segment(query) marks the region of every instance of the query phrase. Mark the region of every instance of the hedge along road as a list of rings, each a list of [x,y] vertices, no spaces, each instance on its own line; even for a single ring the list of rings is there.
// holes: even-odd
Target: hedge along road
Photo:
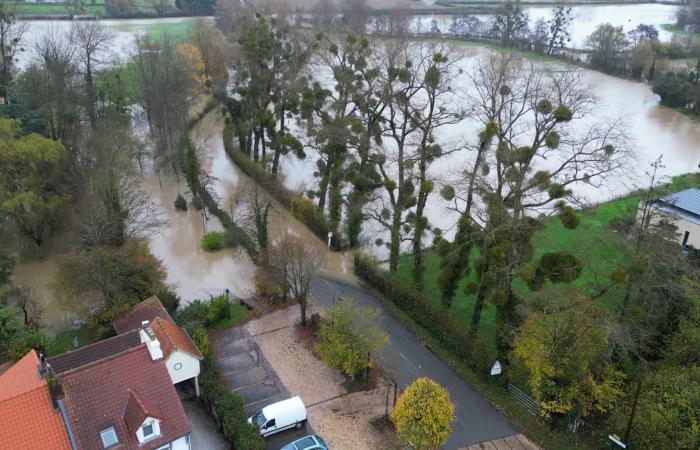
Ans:
[[[331,306],[340,294],[356,299],[359,304],[375,308],[383,311],[382,324],[390,339],[380,353],[377,363],[393,377],[401,390],[419,377],[430,377],[449,390],[451,400],[455,405],[455,420],[452,426],[452,432],[445,448],[447,450],[454,450],[478,443],[518,434],[517,429],[501,414],[444,362],[418,340],[416,336],[409,330],[373,295],[361,288],[326,277],[318,277],[312,283],[311,292],[315,299],[325,307]]]

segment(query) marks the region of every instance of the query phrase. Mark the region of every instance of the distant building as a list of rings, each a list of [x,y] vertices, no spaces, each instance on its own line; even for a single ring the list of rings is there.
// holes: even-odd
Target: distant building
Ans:
[[[694,188],[690,188],[649,202],[650,210],[650,220],[657,221],[662,219],[670,222],[676,226],[679,234],[679,241],[683,247],[691,246],[696,249],[700,249],[700,189]]]

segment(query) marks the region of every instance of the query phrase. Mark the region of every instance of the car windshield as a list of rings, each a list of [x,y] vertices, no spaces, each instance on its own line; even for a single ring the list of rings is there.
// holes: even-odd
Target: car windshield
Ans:
[[[327,447],[327,445],[323,439],[319,436],[317,435],[315,436],[318,442],[325,447]]]
[[[294,442],[294,444],[298,449],[302,450],[315,446],[316,443],[312,437],[308,436]]]
[[[258,427],[262,427],[267,421],[262,411],[257,412],[252,418],[252,420]]]

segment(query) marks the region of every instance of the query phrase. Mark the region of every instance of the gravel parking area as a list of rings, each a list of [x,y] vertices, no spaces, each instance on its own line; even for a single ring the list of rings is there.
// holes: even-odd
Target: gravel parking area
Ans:
[[[285,309],[273,312],[250,322],[244,328],[251,335],[265,359],[277,375],[284,386],[291,394],[300,396],[307,407],[308,420],[315,433],[323,437],[332,449],[374,450],[378,449],[389,450],[401,448],[393,434],[381,432],[371,423],[385,413],[385,389],[381,386],[374,390],[350,393],[343,385],[345,379],[339,371],[329,368],[299,341],[295,324],[299,319],[299,307],[295,305]],[[312,304],[308,315],[316,309]]]

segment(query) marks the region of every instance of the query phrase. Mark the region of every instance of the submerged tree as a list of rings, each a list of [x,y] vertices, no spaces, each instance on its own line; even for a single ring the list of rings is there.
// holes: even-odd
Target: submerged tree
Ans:
[[[37,245],[41,245],[49,229],[58,222],[70,198],[70,187],[66,184],[67,166],[67,156],[64,146],[59,142],[47,139],[36,134],[21,136],[19,122],[0,118],[0,214],[6,214],[23,234],[32,239]]]

